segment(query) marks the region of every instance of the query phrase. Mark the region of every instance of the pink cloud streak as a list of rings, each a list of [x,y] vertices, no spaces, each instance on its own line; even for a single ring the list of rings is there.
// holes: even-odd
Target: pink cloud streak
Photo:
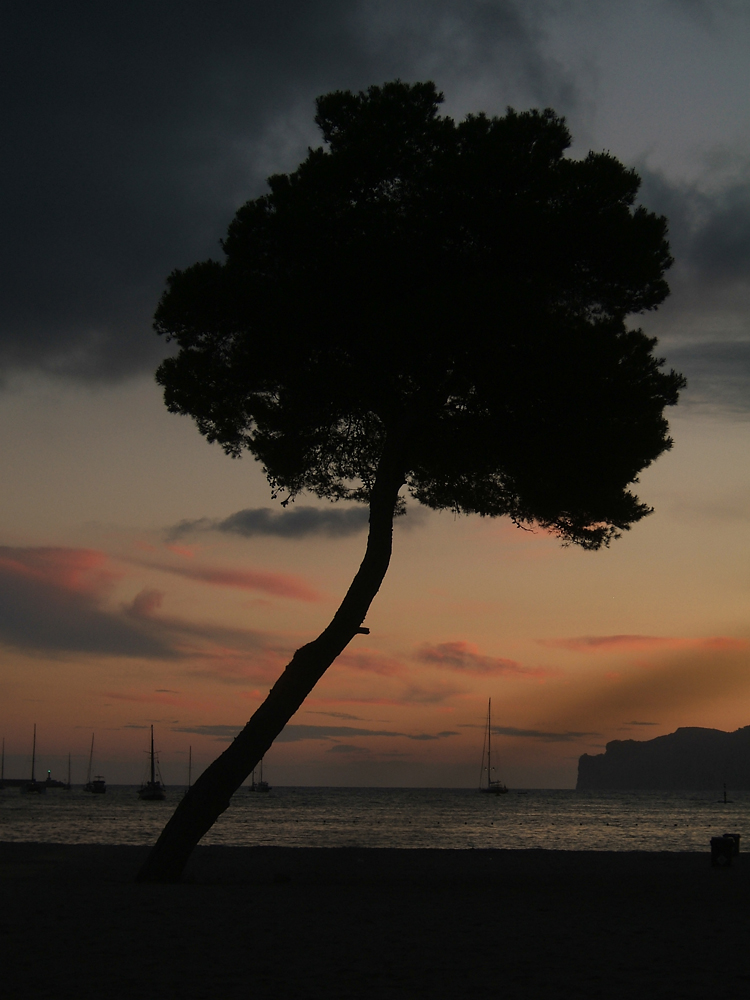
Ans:
[[[56,547],[34,547],[16,548],[2,546],[0,550],[0,570],[33,583],[49,586],[73,593],[92,595],[108,588],[120,575],[106,568],[107,554],[97,550]]]
[[[422,662],[440,668],[475,674],[512,674],[521,676],[546,677],[556,671],[542,667],[526,667],[511,659],[488,656],[480,653],[476,645],[463,641],[453,641],[445,643],[434,644],[425,643],[417,650],[415,657]]]
[[[281,597],[308,602],[317,602],[322,599],[321,595],[298,576],[264,571],[239,570],[217,567],[181,566],[171,566],[159,564],[148,564],[151,568],[196,581],[213,585],[253,591],[259,591]]]

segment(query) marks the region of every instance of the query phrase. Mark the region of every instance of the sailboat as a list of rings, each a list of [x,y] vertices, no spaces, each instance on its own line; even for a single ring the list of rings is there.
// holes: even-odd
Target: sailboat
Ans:
[[[479,789],[481,792],[493,794],[505,794],[509,791],[507,787],[503,782],[492,777],[494,769],[491,762],[491,697],[488,703],[487,721],[482,756],[482,766],[480,774],[480,782]],[[485,769],[487,777],[485,784],[484,777]]]
[[[3,735],[2,740],[2,753],[0,759],[0,790],[5,789],[4,774],[5,743],[5,738]]]
[[[139,798],[148,801],[160,801],[166,799],[166,790],[161,780],[161,775],[159,771],[157,781],[158,764],[154,749],[154,744],[153,725],[151,725],[150,762],[150,780],[142,785],[138,792]]]
[[[248,791],[266,793],[270,791],[270,786],[268,782],[263,780],[263,760],[261,757],[260,764],[260,780],[256,783],[255,776],[255,771],[253,768],[250,790]]]
[[[42,793],[46,791],[46,786],[43,782],[38,782],[35,777],[35,761],[36,739],[36,724],[34,724],[33,735],[32,761],[31,772],[31,779],[20,786],[20,791],[22,794],[27,793]]]
[[[95,794],[102,794],[106,793],[106,783],[104,777],[100,775],[95,775],[92,781],[92,768],[94,745],[94,735],[92,732],[92,736],[86,783],[83,791]]]

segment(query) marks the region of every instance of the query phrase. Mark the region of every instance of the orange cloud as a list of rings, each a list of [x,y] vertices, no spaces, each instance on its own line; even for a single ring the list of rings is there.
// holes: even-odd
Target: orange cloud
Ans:
[[[579,652],[615,651],[625,651],[651,649],[746,649],[749,644],[747,640],[728,637],[687,638],[621,634],[606,636],[586,636],[554,639],[538,640],[541,645],[554,648],[559,648]]]
[[[556,672],[550,668],[536,667],[525,667],[516,661],[509,659],[482,655],[474,644],[462,641],[455,641],[446,643],[434,644],[424,643],[415,654],[415,658],[424,663],[444,669],[476,674],[512,674],[522,676],[544,677]]]

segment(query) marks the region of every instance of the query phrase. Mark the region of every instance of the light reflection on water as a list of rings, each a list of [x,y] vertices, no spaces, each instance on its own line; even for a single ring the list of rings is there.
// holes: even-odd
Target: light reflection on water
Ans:
[[[466,789],[364,789],[284,787],[263,795],[239,789],[230,807],[203,840],[204,844],[289,846],[294,847],[489,848],[539,848],[573,850],[708,850],[710,837],[727,832],[745,833],[750,815],[750,792],[730,792],[731,803],[724,805],[718,792],[578,792],[570,790],[532,790],[493,796]],[[141,802],[132,786],[114,786],[103,796],[53,789],[40,796],[21,795],[15,787],[0,791],[0,841],[21,841],[142,845],[153,843],[184,791],[171,789],[166,802]]]

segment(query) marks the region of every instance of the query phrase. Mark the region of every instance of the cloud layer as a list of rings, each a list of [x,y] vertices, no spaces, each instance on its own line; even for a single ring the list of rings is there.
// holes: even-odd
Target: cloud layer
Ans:
[[[206,518],[181,522],[168,532],[169,538],[175,539],[195,531],[212,530],[248,537],[266,536],[295,539],[317,536],[333,538],[346,537],[366,531],[368,524],[369,512],[366,507],[358,506],[319,508],[308,506],[295,506],[288,510],[276,511],[269,508],[250,508],[239,511],[224,519],[213,520]]]
[[[541,678],[549,676],[557,671],[550,668],[540,667],[526,667],[514,660],[483,655],[474,644],[462,640],[435,644],[424,643],[416,652],[415,658],[428,665],[461,673],[472,674],[514,675]]]
[[[0,546],[0,644],[26,652],[62,657],[74,654],[85,654],[193,662],[193,673],[205,672],[214,680],[239,683],[276,677],[288,651],[270,635],[250,629],[236,629],[160,614],[165,593],[150,587],[140,590],[131,601],[117,604],[112,600],[114,585],[125,575],[112,569],[105,553],[90,549]]]
[[[448,83],[506,82],[506,92],[497,110],[521,91],[534,103],[571,104],[575,92],[561,67],[543,53],[540,35],[524,5],[508,0],[471,4],[450,0],[326,0],[324,4],[300,0],[269,4],[190,0],[129,0],[128,5],[39,2],[4,5],[0,73],[7,100],[4,121],[5,157],[0,195],[6,238],[2,248],[3,314],[0,329],[0,367],[39,367],[90,378],[110,378],[151,367],[167,348],[151,333],[151,317],[169,271],[220,252],[218,244],[237,206],[263,192],[266,175],[293,167],[320,138],[312,120],[314,96],[338,88],[359,88],[388,79],[436,76]]]
[[[106,569],[106,556],[94,550],[58,548],[16,548],[1,546],[0,551],[0,641],[9,646],[27,651],[54,654],[83,653],[141,657],[170,657],[175,654],[172,645],[123,614],[107,610],[104,604],[115,576]]]
[[[275,743],[295,742],[311,740],[335,740],[343,738],[364,737],[401,737],[418,741],[431,741],[458,735],[455,731],[444,731],[434,734],[420,733],[416,734],[387,730],[378,730],[345,726],[320,726],[300,724],[288,724],[276,738]],[[214,737],[228,741],[234,739],[242,727],[220,725],[201,725],[192,727],[175,727],[174,731]]]
[[[199,582],[216,586],[266,593],[274,596],[309,602],[318,602],[322,596],[298,576],[265,571],[238,570],[226,567],[208,566],[180,566],[161,563],[148,563],[150,568]]]
[[[525,729],[512,727],[492,726],[493,734],[512,737],[534,739],[547,743],[574,742],[583,739],[602,735],[596,732],[566,731],[557,732],[532,729]]]

